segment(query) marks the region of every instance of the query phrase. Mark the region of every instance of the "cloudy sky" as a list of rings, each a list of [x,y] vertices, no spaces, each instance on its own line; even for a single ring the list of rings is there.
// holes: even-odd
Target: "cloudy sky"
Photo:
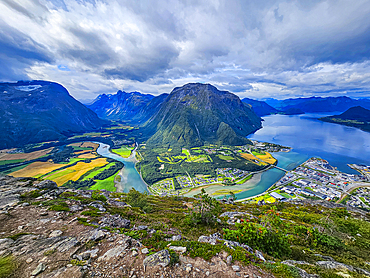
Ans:
[[[55,0],[51,1],[37,0],[0,0],[0,81],[9,81],[37,79],[54,81],[63,84],[77,99],[91,99],[102,93],[114,93],[119,89],[155,94],[168,93],[175,87],[190,82],[210,83],[221,89],[228,90],[241,96],[259,99],[272,97],[277,99],[305,96],[335,96],[370,97],[370,0],[286,0],[239,0],[185,0],[181,1],[163,0]]]

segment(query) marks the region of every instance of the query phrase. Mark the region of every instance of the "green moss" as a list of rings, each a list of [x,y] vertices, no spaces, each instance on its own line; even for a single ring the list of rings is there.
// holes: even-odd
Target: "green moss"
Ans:
[[[103,196],[99,190],[94,191],[92,192],[92,196],[91,198],[95,200],[100,200],[98,201],[106,202],[107,200],[107,199],[104,195]]]
[[[34,190],[27,192],[20,195],[20,197],[22,201],[34,199],[42,195],[41,190]]]
[[[22,233],[18,233],[11,236],[9,236],[7,237],[15,241],[19,238],[24,235],[27,235],[31,233],[27,233],[23,232]]]
[[[6,278],[11,276],[16,270],[18,265],[14,257],[12,256],[8,256],[6,257],[0,257],[0,278]]]
[[[84,266],[86,263],[86,261],[81,261],[74,259],[73,258],[70,262],[70,264],[74,265],[75,266]]]
[[[54,254],[56,251],[56,249],[50,249],[44,252],[44,256],[48,256]]]
[[[86,210],[88,211],[84,211],[80,214],[86,216],[98,217],[101,215],[98,212],[98,210],[94,208],[95,209]]]
[[[54,204],[49,207],[49,210],[58,211],[70,211],[69,207],[68,206],[65,202],[59,202]]]

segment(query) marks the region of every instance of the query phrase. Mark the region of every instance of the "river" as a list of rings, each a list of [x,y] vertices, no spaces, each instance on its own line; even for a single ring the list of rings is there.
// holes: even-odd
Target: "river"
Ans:
[[[127,193],[131,188],[135,188],[137,190],[141,192],[148,192],[146,183],[142,179],[135,167],[135,163],[137,162],[135,157],[136,151],[134,150],[129,158],[124,158],[114,153],[110,152],[110,146],[104,143],[96,142],[100,145],[97,150],[97,153],[102,156],[114,159],[124,163],[124,168],[120,172],[121,181],[118,183],[116,183],[117,192],[123,192]]]

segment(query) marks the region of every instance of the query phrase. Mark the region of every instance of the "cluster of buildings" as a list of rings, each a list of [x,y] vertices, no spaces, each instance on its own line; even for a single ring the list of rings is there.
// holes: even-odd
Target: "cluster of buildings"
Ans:
[[[170,179],[165,179],[155,183],[154,184],[150,186],[150,190],[153,194],[164,195],[168,192],[170,191],[174,191],[175,189],[174,183],[172,178]]]
[[[228,168],[217,168],[216,171],[217,172],[217,176],[225,177],[231,179],[231,181],[242,179],[249,175],[249,172],[244,170]]]
[[[370,207],[366,201],[362,200],[362,198],[358,196],[354,195],[351,195],[349,198],[348,202],[347,200],[347,205],[359,208],[370,209]]]
[[[298,178],[299,177],[295,175],[291,172],[287,172],[279,181],[277,181],[275,185],[278,187],[282,186],[283,185],[288,184],[292,182]]]
[[[219,182],[218,181],[218,178],[214,177],[196,177],[192,178],[194,184],[198,186],[210,184]]]
[[[253,147],[258,149],[258,150],[266,152],[289,152],[290,150],[290,148],[270,143],[266,143],[252,140],[251,142],[253,143]]]
[[[175,178],[177,179],[177,180],[180,185],[181,189],[182,188],[192,187],[193,185],[191,178],[188,176],[180,176]]]
[[[367,180],[367,177],[361,175],[347,174],[339,171],[328,163],[327,161],[319,158],[310,158],[310,159],[294,170],[289,172],[275,184],[279,188],[286,193],[292,196],[308,197],[308,198],[312,197],[330,201],[341,199],[342,194],[347,192],[350,188],[358,182],[362,182]],[[355,207],[366,208],[370,208],[370,189],[365,189],[361,188],[357,189],[356,193],[350,196],[347,204]]]
[[[358,171],[365,177],[366,177],[367,181],[370,181],[370,166],[361,164],[349,164],[348,166]]]

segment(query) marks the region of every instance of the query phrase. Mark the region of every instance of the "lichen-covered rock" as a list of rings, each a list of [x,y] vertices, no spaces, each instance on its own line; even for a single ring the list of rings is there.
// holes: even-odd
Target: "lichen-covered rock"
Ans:
[[[52,232],[51,232],[49,236],[49,238],[57,237],[62,235],[64,233],[60,230],[56,230]]]
[[[126,229],[130,228],[130,220],[122,218],[121,216],[117,215],[111,215],[101,218],[101,222],[100,223],[101,227],[122,228],[126,228]]]
[[[98,258],[98,261],[107,261],[111,259],[112,258],[117,257],[121,254],[126,250],[126,246],[122,245],[115,247],[109,250],[102,256]]]
[[[33,276],[35,276],[39,274],[45,270],[46,268],[46,266],[42,263],[41,262],[31,274]]]
[[[351,266],[341,263],[334,261],[320,261],[316,262],[316,264],[321,267],[328,269],[332,269],[350,271],[354,271],[354,268]]]
[[[155,266],[159,265],[165,267],[170,263],[170,256],[169,251],[165,249],[166,250],[162,250],[156,253],[151,255],[144,259],[143,264],[145,266]]]
[[[40,189],[56,189],[58,188],[57,184],[53,181],[47,180],[45,180],[40,182],[34,185],[36,186],[36,187]]]
[[[185,253],[187,249],[186,247],[176,246],[170,246],[169,249],[174,251],[177,252],[181,253]]]

